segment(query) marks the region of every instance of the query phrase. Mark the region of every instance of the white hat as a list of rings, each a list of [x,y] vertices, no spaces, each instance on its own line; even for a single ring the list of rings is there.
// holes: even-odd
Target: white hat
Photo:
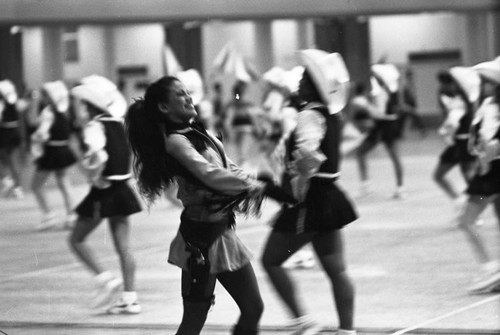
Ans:
[[[399,87],[399,83],[400,73],[396,66],[392,64],[372,64],[371,68],[373,75],[383,83],[391,93],[398,91]]]
[[[305,68],[301,66],[297,66],[288,71],[287,71],[280,67],[275,66],[262,75],[262,79],[268,83],[277,87],[286,89],[290,92],[297,92],[299,83]]]
[[[449,73],[461,88],[466,95],[467,98],[470,103],[474,103],[478,100],[480,96],[481,87],[481,80],[478,73],[471,67],[456,66],[449,69]]]
[[[127,103],[124,97],[113,82],[106,78],[98,75],[91,75],[81,79],[80,83],[91,85],[108,97],[111,102],[110,103],[106,110],[114,117],[119,118],[123,118],[127,110]]]
[[[328,105],[330,114],[334,114],[339,112],[344,108],[347,103],[349,95],[349,83],[350,79],[348,71],[341,55],[337,53],[333,53],[329,54],[323,50],[311,49],[301,50],[297,53],[301,61],[307,70],[316,86],[321,97]]]
[[[1,81],[0,82],[0,94],[9,104],[13,104],[17,102],[18,96],[17,97],[17,92],[14,85],[10,80],[6,79]]]
[[[285,87],[284,80],[285,82],[285,72],[286,72],[283,68],[276,66],[275,66],[263,74],[262,79],[266,82],[270,84],[281,88]]]
[[[63,113],[67,112],[69,105],[69,92],[65,84],[61,81],[55,81],[51,82],[48,82],[42,85],[42,88],[46,93],[58,112]]]
[[[175,76],[182,82],[190,94],[194,105],[198,105],[202,100],[204,95],[203,82],[201,76],[197,70],[193,69],[190,69],[185,71],[177,72]]]
[[[473,65],[473,69],[477,71],[481,77],[483,77],[489,81],[494,82],[492,83],[500,84],[500,56],[495,59],[491,61],[485,62],[480,63],[474,66]]]
[[[82,84],[75,87],[71,89],[71,95],[78,99],[86,102],[92,105],[100,110],[104,112],[110,112],[108,107],[112,105],[112,101],[109,96],[105,95],[103,91],[98,89],[97,86],[90,84]]]

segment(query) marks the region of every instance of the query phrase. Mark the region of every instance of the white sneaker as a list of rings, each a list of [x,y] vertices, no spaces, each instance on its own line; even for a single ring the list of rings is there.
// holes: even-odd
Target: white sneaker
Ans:
[[[105,283],[100,285],[97,290],[96,296],[95,297],[93,303],[94,308],[100,308],[110,304],[113,299],[114,299],[116,294],[118,293],[120,289],[122,284],[122,280],[117,278],[112,278]]]
[[[497,266],[491,266],[488,268],[483,269],[478,277],[468,289],[469,293],[486,293],[490,292],[495,288],[500,285],[500,268]]]
[[[141,307],[137,300],[130,304],[125,303],[123,299],[120,299],[113,305],[107,309],[107,313],[110,314],[139,314],[141,311]]]
[[[56,217],[53,213],[43,214],[42,221],[36,226],[36,230],[41,231],[43,231],[55,228],[59,223]]]
[[[292,335],[317,335],[321,333],[322,327],[313,320],[308,316],[305,316],[294,319],[292,322],[287,328],[292,331]]]
[[[355,335],[358,333],[354,330],[349,330],[339,329],[337,335]]]
[[[397,187],[395,191],[392,196],[392,199],[402,200],[406,198],[406,192],[405,192],[403,187]]]
[[[286,268],[300,268],[307,269],[311,268],[315,266],[315,260],[314,256],[312,252],[307,250],[300,250],[293,255],[283,263],[283,267]]]
[[[14,186],[14,182],[11,177],[7,176],[0,180],[0,192],[1,196],[7,196],[8,193],[12,188]]]
[[[24,199],[24,193],[21,187],[17,186],[16,187],[12,187],[8,192],[8,197],[13,199],[20,200]]]

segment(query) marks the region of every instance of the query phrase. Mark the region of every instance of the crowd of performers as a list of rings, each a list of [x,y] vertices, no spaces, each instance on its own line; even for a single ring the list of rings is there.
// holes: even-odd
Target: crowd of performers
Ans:
[[[160,78],[149,85],[143,96],[129,105],[112,81],[97,75],[86,76],[70,88],[62,81],[49,82],[20,98],[10,80],[0,80],[0,171],[2,197],[21,200],[25,195],[22,185],[23,162],[33,162],[34,170],[30,187],[42,214],[36,230],[62,228],[70,230],[69,247],[94,276],[97,287],[95,306],[113,314],[139,314],[141,310],[135,286],[135,261],[130,249],[130,216],[142,210],[141,197],[149,205],[164,196],[182,208],[179,229],[170,246],[168,261],[182,270],[183,317],[176,334],[200,334],[215,298],[213,293],[217,280],[234,299],[241,313],[231,333],[236,335],[257,334],[264,306],[250,258],[251,253],[238,237],[234,228],[239,214],[257,214],[266,196],[282,204],[264,247],[261,261],[270,281],[292,316],[290,331],[294,334],[318,334],[322,328],[307,314],[286,267],[295,266],[311,267],[317,258],[331,283],[333,303],[337,311],[339,335],[354,334],[354,285],[347,272],[343,250],[342,228],[357,219],[356,211],[348,195],[338,184],[342,156],[353,151],[358,163],[362,196],[371,193],[366,155],[379,143],[383,143],[395,169],[395,199],[404,198],[404,175],[398,147],[406,118],[413,117],[420,131],[425,132],[417,116],[415,98],[408,87],[403,86],[398,68],[391,64],[376,64],[371,67],[371,82],[352,84],[341,54],[311,49],[298,51],[299,66],[287,71],[276,66],[261,76],[267,87],[262,103],[256,104],[247,98],[248,81],[237,80],[232,89],[232,102],[223,103],[221,83],[214,84],[212,98],[205,97],[201,77],[196,70],[183,71]],[[500,62],[499,58],[469,67],[453,67],[438,74],[439,98],[445,120],[439,130],[447,144],[437,163],[433,178],[460,210],[458,226],[464,233],[480,265],[480,274],[469,289],[473,293],[489,292],[500,286],[500,265],[488,250],[478,225],[480,215],[490,202],[500,220]],[[117,277],[101,265],[85,238],[103,221],[107,219],[123,275]],[[78,205],[73,202],[68,170],[75,166],[85,175],[90,186],[87,194]],[[57,188],[63,197],[64,215],[61,219],[46,197],[47,179],[55,175]],[[459,166],[467,186],[465,193],[455,189],[447,174],[454,166]],[[263,158],[256,164],[248,159],[259,153]]]
[[[500,224],[500,150],[500,56],[493,60],[480,63],[471,67],[456,66],[438,73],[436,77],[439,84],[438,97],[444,120],[438,130],[446,145],[438,160],[432,178],[450,199],[454,210],[459,214],[456,219],[458,227],[463,231],[480,266],[477,277],[468,289],[473,293],[483,293],[498,289],[500,285],[500,264],[488,249],[480,228],[482,222],[480,216],[489,203],[493,204],[495,213]],[[392,64],[377,64],[372,66],[372,79],[370,92],[362,85],[356,86],[351,103],[350,111],[353,122],[367,136],[356,151],[362,183],[361,193],[370,193],[365,162],[365,153],[379,141],[384,142],[394,167],[396,178],[396,190],[394,197],[402,197],[403,171],[397,148],[401,135],[403,115],[416,106],[413,99],[408,99],[398,84],[399,73]],[[456,184],[446,176],[454,167],[458,166],[467,186],[465,192],[457,189]],[[388,102],[380,106],[379,100]]]

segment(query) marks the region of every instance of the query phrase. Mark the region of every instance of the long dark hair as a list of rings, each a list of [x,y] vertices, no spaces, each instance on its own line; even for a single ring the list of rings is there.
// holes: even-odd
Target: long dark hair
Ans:
[[[173,83],[180,80],[174,77],[167,76],[160,79],[153,83],[147,88],[144,99],[136,100],[129,108],[125,118],[125,128],[132,151],[134,155],[133,162],[133,169],[138,182],[139,193],[151,204],[171,184],[176,173],[176,163],[174,159],[170,158],[165,149],[164,135],[162,125],[166,125],[168,121],[159,109],[159,104],[164,103],[168,103],[168,98],[169,92]]]
[[[308,89],[306,92],[299,90],[299,98],[304,102],[319,102],[325,104],[327,103],[322,99],[322,98],[316,85],[316,84],[312,78],[312,77],[308,70],[306,69],[303,73],[302,81],[302,85],[305,85]]]

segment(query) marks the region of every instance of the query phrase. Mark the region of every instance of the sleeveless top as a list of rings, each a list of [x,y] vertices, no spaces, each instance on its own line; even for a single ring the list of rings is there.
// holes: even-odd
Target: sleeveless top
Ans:
[[[131,157],[131,152],[128,145],[127,139],[123,125],[121,121],[108,116],[101,116],[96,118],[97,121],[101,122],[104,128],[106,139],[106,143],[104,149],[109,156],[102,174],[105,179],[112,180],[125,180],[131,177],[130,169]]]
[[[5,103],[5,108],[2,114],[1,115],[0,123],[0,127],[11,128],[15,128],[19,126],[18,121],[19,123],[19,117],[17,109],[15,105],[16,104],[13,104]]]
[[[49,130],[49,141],[65,141],[69,139],[71,130],[70,131],[70,126],[69,121],[66,114],[52,111],[50,108],[54,116],[54,120]]]

